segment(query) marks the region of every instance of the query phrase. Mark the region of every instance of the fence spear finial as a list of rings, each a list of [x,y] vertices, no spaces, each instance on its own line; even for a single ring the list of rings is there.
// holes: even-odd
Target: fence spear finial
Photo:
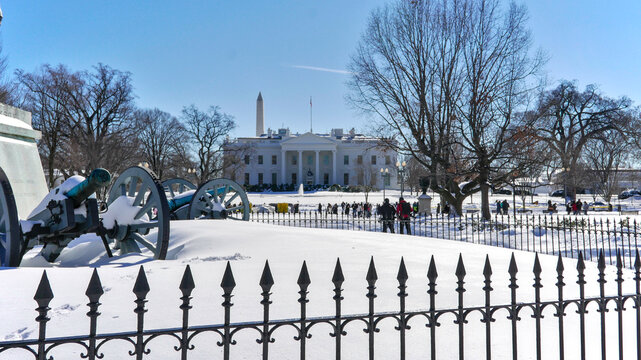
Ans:
[[[38,303],[39,307],[47,307],[50,302],[54,297],[46,271],[47,270],[43,270],[43,274],[42,274],[40,282],[36,292],[34,296],[34,300]]]
[[[136,295],[138,299],[144,299],[150,290],[150,289],[143,266],[141,265],[139,269],[139,272],[134,285],[133,291],[135,295]]]
[[[406,267],[404,262],[404,258],[402,256],[401,261],[399,267],[399,269],[397,275],[397,279],[401,284],[405,284],[405,283],[408,279],[408,275]]]
[[[337,260],[332,278],[332,281],[336,288],[340,288],[345,279],[343,273],[339,258],[337,258]]]
[[[311,280],[308,271],[306,263],[306,261],[304,261],[298,278],[297,283],[302,290],[306,290],[309,285],[311,284]]]
[[[513,277],[515,277],[518,271],[518,268],[515,260],[514,253],[512,253],[510,262],[508,270],[508,273]]]
[[[191,270],[189,265],[187,265],[184,272],[179,288],[183,294],[183,296],[190,296],[192,291],[195,287],[195,285]]]
[[[455,274],[459,279],[460,280],[465,277],[466,273],[466,271],[463,263],[462,254],[459,254],[459,257],[456,269]]]
[[[230,262],[228,260],[226,267],[220,286],[221,286],[226,294],[230,294],[235,287],[236,285],[234,277],[231,268]]]
[[[266,260],[262,274],[259,283],[263,292],[269,292],[274,284],[273,276],[272,275],[268,261],[269,260]]]
[[[489,259],[489,255],[486,254],[486,258],[483,271],[483,275],[487,278],[489,278],[492,274],[492,270],[491,265]]]
[[[429,281],[433,283],[436,281],[436,280],[438,276],[438,273],[435,265],[434,256],[432,255],[430,260],[430,264],[429,264],[427,276]]]
[[[94,268],[92,275],[85,293],[85,295],[89,298],[90,302],[98,302],[100,298],[104,293],[98,273],[96,268]]]
[[[564,267],[561,254],[559,252],[557,263],[556,270],[558,274],[562,274],[564,270]]]
[[[370,262],[367,273],[366,278],[367,281],[370,286],[375,284],[375,283],[378,279],[377,273],[372,255]]]

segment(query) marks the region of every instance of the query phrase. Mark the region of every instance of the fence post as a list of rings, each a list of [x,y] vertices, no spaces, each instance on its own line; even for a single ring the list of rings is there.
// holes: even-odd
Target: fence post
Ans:
[[[558,290],[558,299],[556,312],[553,316],[558,317],[559,343],[559,359],[564,360],[564,316],[566,315],[564,311],[563,288],[565,286],[563,274],[564,268],[561,255],[559,252],[558,259],[556,268],[557,274],[557,281],[556,285]]]
[[[516,275],[518,271],[514,256],[514,252],[512,254],[508,270],[510,277],[510,282],[509,287],[511,291],[511,301],[508,319],[511,320],[512,340],[512,354],[513,360],[518,360],[517,337],[517,321],[521,319],[518,316],[518,309],[516,299],[516,289],[518,288]]]
[[[135,350],[136,360],[142,360],[144,355],[150,352],[144,348],[143,330],[144,332],[144,315],[147,311],[145,308],[146,296],[150,290],[143,266],[141,265],[139,269],[138,275],[134,285],[133,292],[136,296],[135,304],[137,305],[134,311],[137,315],[137,330]],[[130,352],[130,355],[135,354]]]
[[[601,326],[601,347],[602,359],[606,359],[606,334],[605,313],[608,312],[607,305],[605,298],[605,292],[604,287],[606,282],[605,277],[604,271],[606,266],[605,263],[604,253],[602,249],[598,261],[598,268],[599,272],[598,276],[598,280],[600,291],[600,297],[598,301],[598,307],[597,312],[601,313],[600,314]]]
[[[311,282],[305,261],[304,260],[297,282],[298,286],[299,284],[300,292],[299,290],[300,298],[297,300],[300,304],[300,323],[299,336],[295,337],[295,340],[300,340],[300,359],[304,360],[306,356],[306,339],[312,337],[307,334],[306,309],[306,305],[309,301],[307,298],[308,291],[307,290]]]
[[[457,287],[455,291],[458,293],[458,309],[454,323],[458,325],[459,349],[459,359],[464,360],[464,325],[468,322],[465,319],[465,313],[463,299],[463,295],[465,291],[464,284],[464,278],[466,274],[465,268],[463,262],[462,256],[460,253],[455,274],[457,278]]]
[[[223,347],[223,360],[229,360],[230,356],[230,345],[234,345],[236,342],[231,340],[230,315],[230,311],[233,304],[231,302],[232,292],[236,285],[229,261],[228,260],[224,274],[220,285],[224,292],[222,296],[224,300],[221,305],[224,307],[224,332],[222,341],[217,344]]]
[[[193,346],[189,346],[189,335],[188,331],[189,319],[189,310],[193,307],[190,305],[191,293],[195,287],[193,277],[189,265],[187,265],[178,289],[181,290],[182,296],[180,299],[182,303],[180,307],[183,316],[182,320],[181,343],[180,347],[181,353],[181,360],[187,360],[187,351],[193,349]]]
[[[428,284],[429,304],[429,322],[427,326],[430,328],[430,338],[431,360],[436,360],[436,340],[435,335],[436,327],[440,325],[437,321],[436,313],[435,308],[435,297],[438,292],[436,290],[436,280],[438,276],[434,260],[433,254],[431,257],[427,275],[429,281]]]
[[[335,347],[336,353],[335,360],[341,360],[341,344],[342,336],[347,334],[342,330],[341,307],[341,302],[344,298],[342,296],[342,291],[341,287],[345,279],[342,270],[340,259],[337,259],[332,279],[334,286],[334,292],[335,294],[333,298],[335,302],[335,325],[334,332],[329,335],[336,338]]]
[[[92,360],[96,360],[96,340],[97,318],[100,314],[97,308],[102,304],[98,301],[104,293],[99,276],[95,267],[85,293],[89,300],[88,306],[89,308],[87,315],[90,319],[89,342],[89,346],[87,356],[88,359]]]
[[[40,314],[35,319],[39,325],[38,345],[37,356],[37,360],[45,360],[46,358],[45,350],[46,330],[46,325],[50,318],[46,315],[50,309],[48,305],[54,296],[45,270],[44,269],[40,282],[33,299],[37,302],[38,306],[35,310]]]
[[[638,248],[635,252],[635,260],[634,264],[635,274],[634,278],[635,284],[635,295],[634,307],[636,311],[636,329],[637,339],[641,339],[641,261],[639,256],[639,252]],[[637,360],[641,360],[641,341],[638,340],[636,346],[637,344]],[[635,226],[635,238],[636,236],[636,224]]]
[[[536,344],[537,360],[541,360],[541,318],[543,317],[541,313],[541,307],[540,290],[543,286],[541,283],[541,279],[540,275],[542,271],[538,256],[538,253],[535,253],[535,258],[533,270],[534,276],[534,284],[533,286],[535,290],[535,305],[534,314],[531,316],[535,319],[536,333]]]
[[[579,285],[580,295],[579,308],[577,311],[580,317],[580,337],[581,355],[581,359],[584,360],[586,355],[585,348],[586,343],[585,340],[585,313],[587,313],[585,301],[585,294],[584,287],[586,283],[584,273],[585,267],[583,255],[582,253],[579,253],[579,259],[577,263],[577,270],[578,274],[576,283]]]
[[[363,330],[368,334],[369,350],[368,352],[369,356],[369,360],[374,360],[374,333],[380,331],[375,327],[374,306],[374,300],[377,296],[375,293],[375,285],[378,278],[374,263],[373,257],[372,256],[369,266],[366,278],[368,284],[367,288],[369,292],[365,295],[368,299],[369,307],[367,328]]]
[[[267,259],[259,283],[262,290],[261,296],[262,296],[261,304],[263,305],[263,323],[261,337],[257,342],[262,345],[262,359],[267,360],[269,351],[269,343],[274,341],[271,338],[269,330],[269,308],[271,303],[270,298],[270,290],[274,283],[273,277]]]
[[[480,322],[485,323],[486,337],[486,360],[491,360],[491,323],[495,321],[492,316],[492,312],[490,300],[491,291],[494,289],[491,286],[491,279],[492,271],[488,255],[487,254],[483,271],[484,279],[484,285],[483,290],[485,294],[485,308],[482,320]]]
[[[617,311],[618,321],[618,336],[619,358],[621,360],[623,360],[623,311],[625,310],[624,306],[622,293],[623,273],[622,269],[623,267],[622,257],[624,260],[624,255],[617,248],[616,261],[616,266],[617,270],[616,274],[617,292],[617,300],[615,301],[616,305],[615,311]],[[636,340],[641,341],[641,338]]]
[[[399,283],[399,287],[398,285],[399,293],[396,295],[399,296],[399,326],[394,329],[401,331],[400,332],[400,359],[404,360],[405,358],[406,349],[405,332],[410,327],[406,324],[405,313],[405,299],[408,295],[406,291],[406,283],[408,279],[408,276],[403,257],[402,256],[401,261],[397,275],[397,280]]]

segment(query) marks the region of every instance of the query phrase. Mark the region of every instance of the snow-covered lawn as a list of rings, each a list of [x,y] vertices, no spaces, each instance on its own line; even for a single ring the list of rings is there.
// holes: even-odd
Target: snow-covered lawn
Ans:
[[[74,241],[62,253],[55,264],[51,265],[28,253],[20,269],[1,269],[0,276],[3,291],[0,300],[0,340],[37,338],[33,297],[44,266],[47,271],[55,297],[51,303],[48,336],[78,335],[87,332],[88,324],[85,290],[94,267],[98,267],[105,293],[101,300],[98,333],[135,330],[134,296],[131,292],[139,265],[144,265],[151,289],[145,323],[146,328],[180,327],[181,321],[179,284],[186,264],[191,266],[196,285],[192,301],[191,326],[224,322],[220,283],[226,262],[230,261],[237,285],[233,292],[232,322],[262,320],[262,311],[259,281],[265,260],[269,260],[275,283],[273,288],[271,317],[275,319],[296,318],[299,314],[297,278],[303,261],[307,261],[310,277],[308,316],[332,316],[334,309],[332,275],[336,259],[340,258],[345,276],[343,314],[367,313],[366,283],[365,278],[371,255],[378,271],[376,311],[398,311],[398,293],[396,276],[402,256],[409,272],[407,310],[415,310],[428,308],[427,281],[426,274],[430,257],[434,256],[438,272],[436,304],[438,308],[455,308],[457,303],[455,268],[461,253],[467,272],[465,279],[465,306],[482,305],[484,300],[482,270],[487,253],[492,265],[492,304],[510,304],[508,265],[512,251],[494,247],[420,237],[340,230],[298,228],[229,221],[202,220],[172,222],[168,261],[152,261],[143,254],[106,259],[101,242],[89,235]],[[407,334],[407,359],[427,358],[429,354],[429,333],[424,320],[415,317]],[[532,301],[534,296],[532,268],[535,254],[516,251],[519,302]],[[506,319],[507,313],[498,311],[492,327],[494,359],[511,359],[510,322]],[[484,359],[485,328],[478,316],[470,318],[466,328],[465,343],[466,359]],[[398,358],[399,337],[393,323],[383,321],[376,336],[376,359]],[[439,359],[457,359],[457,329],[452,317],[443,317],[437,335]],[[352,323],[343,339],[343,356],[347,359],[367,358],[367,336],[362,330],[363,324]],[[331,359],[334,353],[334,338],[328,336],[329,327],[312,328],[313,337],[308,340],[308,359]],[[535,359],[534,322],[529,311],[523,311],[518,327],[519,359]],[[284,329],[274,335],[276,342],[270,345],[270,359],[297,359],[299,342],[293,340],[294,332]],[[558,321],[550,307],[544,313],[543,347],[546,359],[558,359]],[[259,359],[261,346],[256,343],[257,332],[239,332],[232,350],[232,359]],[[575,307],[570,306],[566,311],[565,325],[566,359],[578,358],[579,325]],[[556,300],[556,257],[542,255],[540,259],[542,266],[542,300]],[[593,303],[586,318],[588,355],[596,358],[600,351],[599,313]],[[221,350],[210,335],[203,335],[195,340],[189,359],[220,358]],[[635,356],[635,315],[631,302],[626,305],[624,328],[626,359]],[[158,340],[150,344],[151,353],[144,359],[177,359],[180,355],[171,348],[176,344],[167,340]],[[576,261],[565,259],[565,299],[577,298]],[[616,312],[611,309],[607,316],[609,357],[616,357]],[[598,295],[596,264],[588,262],[586,272],[586,296]],[[106,359],[128,359],[124,345],[112,345],[103,349]],[[58,359],[78,358],[79,348],[64,346],[52,354]],[[615,267],[607,267],[606,295],[616,295]],[[624,293],[634,293],[633,271],[624,270]],[[17,352],[0,353],[0,359],[21,359]]]

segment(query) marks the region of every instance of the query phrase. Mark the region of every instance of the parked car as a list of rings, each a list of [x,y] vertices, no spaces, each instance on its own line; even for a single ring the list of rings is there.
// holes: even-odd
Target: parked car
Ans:
[[[618,195],[618,199],[622,200],[627,199],[634,196],[641,196],[641,191],[634,189],[630,189],[632,190],[626,190],[622,192]]]
[[[493,194],[507,195],[511,195],[513,193],[510,190],[502,188],[503,189],[497,189],[493,190]]]
[[[598,201],[590,204],[590,210],[593,211],[609,211],[609,205],[599,201]]]
[[[561,189],[557,190],[556,190],[550,193],[549,195],[553,197],[565,197],[565,191]]]

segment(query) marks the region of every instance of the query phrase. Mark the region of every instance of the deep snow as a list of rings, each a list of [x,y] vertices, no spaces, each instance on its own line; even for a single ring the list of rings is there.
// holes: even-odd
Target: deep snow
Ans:
[[[232,221],[196,220],[172,222],[168,261],[152,261],[146,254],[107,258],[101,243],[94,236],[86,235],[74,241],[62,253],[55,264],[48,264],[36,255],[38,249],[32,250],[25,258],[22,268],[0,270],[0,281],[3,285],[1,304],[0,340],[35,338],[37,334],[35,303],[32,299],[42,272],[45,266],[55,295],[51,306],[48,336],[72,335],[88,331],[88,324],[85,291],[93,267],[98,267],[105,293],[101,300],[98,332],[128,331],[135,329],[134,296],[131,292],[139,265],[144,265],[151,289],[145,323],[147,328],[178,327],[181,320],[179,283],[186,265],[191,265],[196,285],[193,295],[192,325],[222,323],[223,315],[220,282],[226,262],[230,260],[237,286],[233,293],[232,322],[262,320],[262,311],[259,281],[265,260],[269,260],[275,282],[272,298],[271,318],[280,319],[296,317],[299,312],[297,278],[302,262],[306,259],[312,283],[309,290],[308,316],[332,316],[334,308],[331,278],[336,258],[340,258],[345,276],[343,314],[365,313],[367,309],[365,277],[370,257],[374,257],[378,274],[376,311],[396,311],[398,307],[396,272],[402,255],[409,272],[407,310],[425,309],[428,305],[426,273],[430,257],[434,256],[439,274],[436,300],[438,308],[455,308],[457,299],[455,268],[460,253],[467,268],[465,306],[480,305],[483,301],[482,269],[487,253],[493,268],[493,304],[509,304],[507,268],[512,251],[493,247],[420,237],[336,230],[295,228]],[[516,251],[515,255],[519,269],[518,302],[532,301],[534,293],[532,286],[534,254]],[[457,358],[457,330],[452,317],[443,317],[437,333],[439,359]],[[493,347],[496,360],[511,358],[508,314],[499,312],[493,325]],[[376,358],[394,358],[398,357],[398,333],[391,322],[383,322],[376,336]],[[408,359],[427,357],[429,353],[428,330],[417,317],[408,333]],[[367,358],[367,337],[360,324],[352,324],[343,342],[345,359]],[[313,338],[308,341],[308,359],[333,358],[334,339],[328,336],[330,329],[319,327],[312,330]],[[473,316],[466,327],[466,354],[469,359],[481,358],[485,341],[483,324]],[[534,358],[534,323],[528,311],[523,311],[519,325],[519,352],[522,359]],[[270,346],[270,357],[276,359],[298,358],[298,345],[290,331],[275,332],[276,342]],[[239,343],[232,347],[232,359],[259,358],[260,349],[254,332],[241,332],[236,339]],[[542,255],[540,259],[543,269],[542,299],[556,299],[556,257]],[[543,339],[547,359],[557,359],[557,319],[549,308],[545,313]],[[565,322],[567,359],[578,358],[578,318],[573,307],[568,307]],[[195,340],[196,349],[190,353],[190,359],[208,359],[222,350],[213,343],[213,337],[203,336]],[[598,313],[593,305],[588,315],[588,354],[599,354]],[[565,298],[577,298],[576,261],[565,259]],[[176,344],[160,340],[151,343],[152,352],[144,359],[172,359],[180,357],[171,347]],[[632,357],[634,349],[634,311],[630,302],[625,316],[626,358]],[[612,357],[616,354],[616,312],[611,310],[608,314],[608,350]],[[596,264],[587,262],[586,266],[587,296],[598,295]],[[607,267],[606,294],[616,294],[615,267]],[[104,349],[106,358],[129,358],[121,344]],[[624,293],[634,292],[633,272],[625,270]],[[62,359],[69,358],[64,351],[72,351],[76,359],[79,348],[62,347],[52,354]],[[0,354],[0,359],[21,359],[14,352]]]

